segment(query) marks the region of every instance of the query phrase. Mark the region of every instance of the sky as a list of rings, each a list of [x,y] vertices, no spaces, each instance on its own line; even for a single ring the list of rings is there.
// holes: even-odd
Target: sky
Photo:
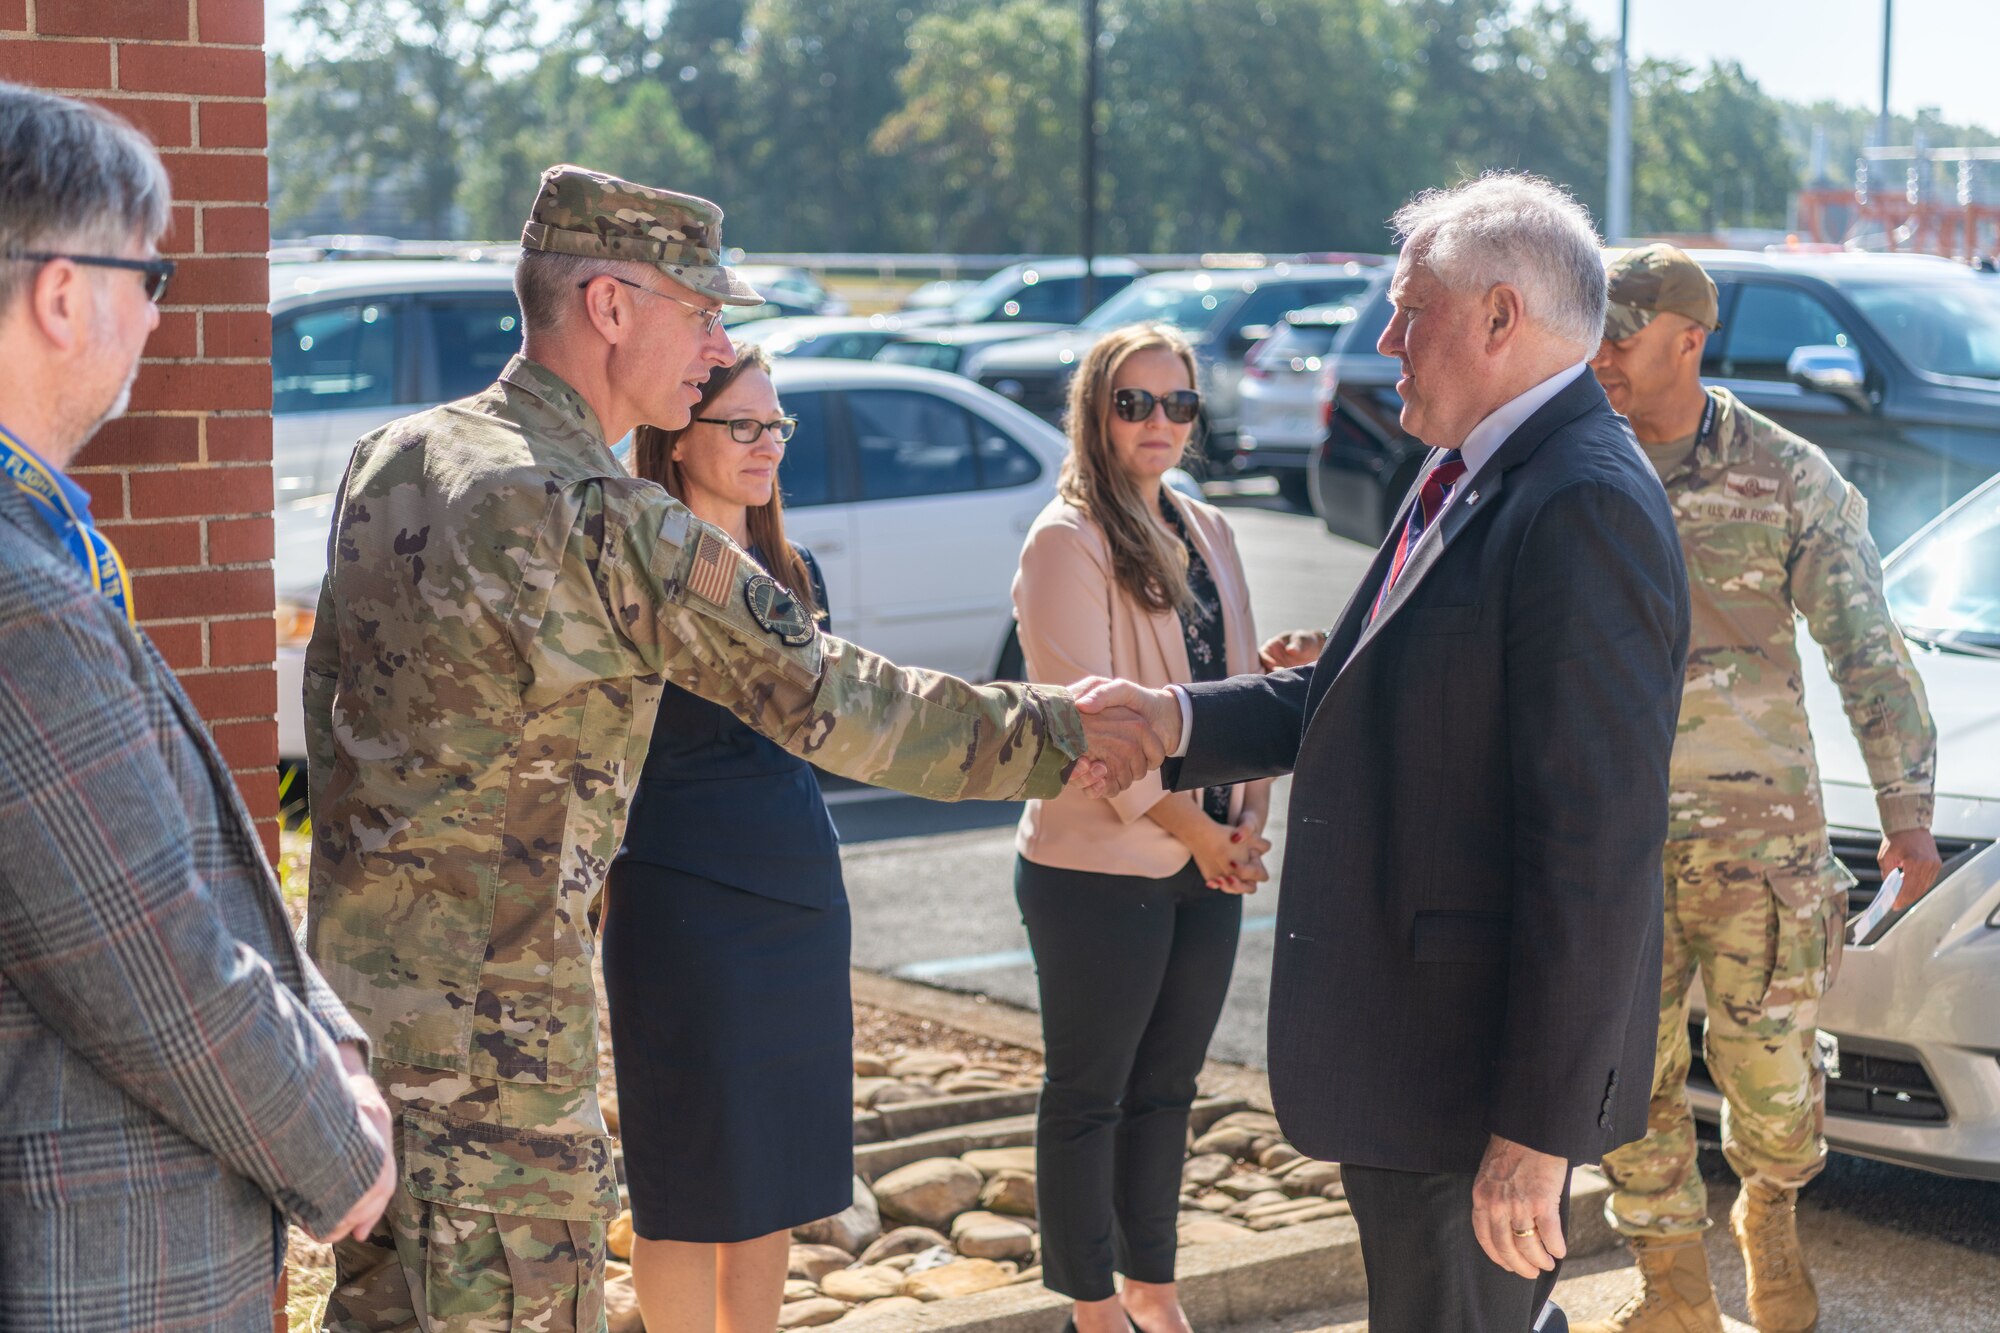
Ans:
[[[1715,58],[1734,59],[1773,96],[1800,101],[1835,100],[1873,108],[1878,104],[1883,0],[1629,0],[1633,58],[1674,57],[1702,67]],[[1894,0],[1890,103],[1897,114],[1912,115],[1921,107],[1938,107],[1946,120],[2000,131],[2000,81],[1993,68],[2000,57],[2000,0]],[[1569,0],[1574,9],[1607,35],[1616,30],[1621,0]],[[292,31],[286,17],[293,0],[265,0],[271,47],[292,50]]]

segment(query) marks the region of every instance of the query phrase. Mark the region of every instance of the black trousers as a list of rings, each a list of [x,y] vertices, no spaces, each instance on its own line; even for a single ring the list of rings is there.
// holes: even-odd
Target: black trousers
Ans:
[[[1411,1172],[1349,1165],[1341,1173],[1358,1230],[1368,1282],[1370,1333],[1529,1333],[1554,1287],[1560,1268],[1531,1281],[1499,1267],[1482,1250],[1471,1225],[1472,1174]],[[1569,1192],[1565,1185],[1559,1212],[1566,1236],[1570,1228]]]
[[[1178,1199],[1189,1111],[1201,1066],[1225,999],[1240,931],[1242,899],[1208,889],[1193,862],[1165,880],[1059,870],[1017,859],[1016,892],[1036,960],[1047,1063],[1037,1119],[1038,1204],[1045,1286],[1081,1301],[1114,1296],[1113,1271],[1150,1284],[1173,1281]]]

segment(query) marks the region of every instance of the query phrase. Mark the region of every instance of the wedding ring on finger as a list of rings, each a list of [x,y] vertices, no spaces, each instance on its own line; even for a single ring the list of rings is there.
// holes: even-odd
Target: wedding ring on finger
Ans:
[[[1514,1236],[1520,1238],[1536,1235],[1538,1231],[1538,1226],[1532,1225],[1525,1229],[1511,1229]]]

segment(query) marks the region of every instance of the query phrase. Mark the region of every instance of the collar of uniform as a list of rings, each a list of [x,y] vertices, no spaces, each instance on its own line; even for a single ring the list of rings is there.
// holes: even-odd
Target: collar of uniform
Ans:
[[[1741,463],[1751,454],[1738,429],[1742,416],[1740,403],[1728,389],[1717,386],[1704,386],[1705,390],[1716,403],[1716,418],[1711,431],[1695,452],[1695,465],[1704,468]]]
[[[540,399],[566,421],[585,431],[600,444],[606,444],[602,427],[594,411],[582,395],[546,366],[517,353],[512,358],[500,375],[499,379]]]

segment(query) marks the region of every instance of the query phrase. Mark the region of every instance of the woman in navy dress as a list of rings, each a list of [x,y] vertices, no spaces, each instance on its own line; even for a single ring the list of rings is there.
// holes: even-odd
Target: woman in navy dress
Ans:
[[[790,1228],[840,1212],[852,1203],[850,928],[835,831],[810,766],[753,732],[728,711],[667,685],[622,848],[609,874],[603,950],[618,1085],[622,1140],[636,1234],[632,1259],[636,1291],[650,1333],[767,1333],[776,1326],[787,1272]],[[824,619],[825,587],[809,554],[785,542],[777,477],[790,430],[761,352],[744,348],[735,364],[712,373],[688,426],[677,432],[642,426],[634,438],[634,471],[667,487],[698,516],[724,530],[814,615]]]

